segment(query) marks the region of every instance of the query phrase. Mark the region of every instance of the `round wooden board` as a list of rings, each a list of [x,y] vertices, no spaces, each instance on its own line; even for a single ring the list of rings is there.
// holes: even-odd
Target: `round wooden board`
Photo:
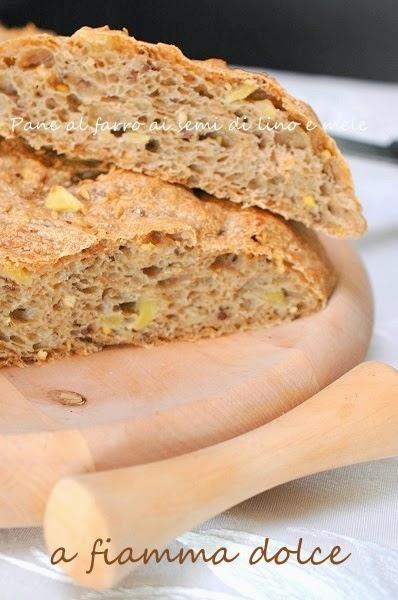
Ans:
[[[300,403],[330,383],[363,359],[367,350],[372,327],[372,296],[366,272],[352,248],[346,243],[327,240],[325,244],[339,274],[339,283],[326,309],[310,317],[274,328],[193,343],[175,343],[149,349],[125,347],[111,349],[89,357],[78,357],[25,369],[9,368],[0,372],[0,527],[10,527],[40,524],[49,491],[59,478],[67,474],[119,467],[167,457],[214,444],[260,426]],[[88,400],[82,406],[66,406],[54,400],[54,390],[67,390],[81,393]]]

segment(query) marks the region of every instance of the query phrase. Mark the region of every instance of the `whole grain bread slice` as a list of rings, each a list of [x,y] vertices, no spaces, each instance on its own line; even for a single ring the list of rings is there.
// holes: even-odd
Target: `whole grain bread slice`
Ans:
[[[298,224],[289,223],[271,213],[253,207],[243,210],[235,204],[194,193],[183,187],[166,183],[156,178],[116,169],[100,174],[92,163],[62,160],[52,154],[34,152],[13,141],[2,141],[0,145],[0,360],[0,366],[41,361],[75,353],[86,354],[114,344],[149,345],[175,339],[193,340],[207,336],[215,336],[288,321],[313,312],[324,306],[333,288],[335,276],[327,258],[315,235]]]
[[[292,97],[270,76],[230,68],[221,60],[194,61],[187,58],[175,47],[163,44],[154,45],[137,41],[125,32],[84,27],[69,38],[42,34],[7,40],[0,44],[0,135],[9,138],[21,138],[34,149],[49,148],[70,158],[88,159],[151,175],[192,188],[199,188],[215,196],[248,206],[257,206],[301,222],[308,226],[338,237],[359,236],[366,226],[354,189],[349,169],[334,142],[324,131],[310,107]]]

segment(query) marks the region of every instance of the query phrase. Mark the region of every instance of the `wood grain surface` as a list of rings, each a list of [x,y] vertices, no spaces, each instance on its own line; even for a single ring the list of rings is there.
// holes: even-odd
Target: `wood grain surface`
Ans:
[[[55,483],[63,476],[132,465],[166,458],[202,448],[234,437],[264,424],[304,401],[364,359],[368,347],[373,321],[372,295],[366,273],[354,250],[346,243],[328,240],[324,243],[339,273],[339,283],[326,309],[310,317],[274,328],[193,343],[175,343],[148,349],[125,347],[111,349],[89,357],[76,357],[36,367],[3,369],[0,376],[0,527],[10,527],[40,524],[48,495]],[[76,392],[86,401],[76,405],[65,403],[61,392]]]

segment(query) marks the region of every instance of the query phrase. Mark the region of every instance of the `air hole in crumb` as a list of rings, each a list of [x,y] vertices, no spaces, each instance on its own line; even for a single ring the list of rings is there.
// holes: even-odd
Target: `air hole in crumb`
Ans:
[[[217,316],[218,320],[224,320],[228,318],[228,314],[222,309],[220,309]]]
[[[200,188],[196,188],[198,187],[194,188],[193,187],[192,191],[195,196],[200,199],[204,199],[207,195],[205,191]]]
[[[3,58],[5,64],[9,67],[13,66],[14,65],[16,61],[15,57],[13,57],[7,56]]]
[[[18,308],[11,312],[10,315],[13,321],[18,322],[26,322],[30,321],[33,317],[33,313],[32,310],[23,308]]]
[[[207,87],[203,84],[200,84],[193,88],[201,97],[206,97],[212,99],[214,96],[208,91]]]
[[[43,48],[34,48],[24,53],[19,62],[19,64],[22,69],[29,69],[38,67],[40,65],[47,67],[53,66],[54,62],[54,57],[50,50]]]
[[[195,175],[191,175],[186,181],[186,186],[189,188],[196,188],[196,187],[199,182],[198,177]]]
[[[72,178],[71,179],[72,183],[77,183],[83,180],[88,179],[93,180],[97,179],[102,172],[101,171],[96,169],[91,169],[93,170],[86,170],[73,174]]]
[[[138,71],[133,69],[132,69],[127,76],[127,79],[131,81],[136,81],[138,77]]]
[[[184,240],[180,233],[167,233],[154,230],[149,233],[143,238],[142,243],[151,243],[155,245],[161,244],[169,239],[179,242],[185,241]]]
[[[64,109],[62,109],[58,111],[57,115],[60,121],[63,122],[67,122],[69,117],[68,112]],[[68,133],[71,133],[72,131],[73,130],[69,130]]]
[[[161,272],[161,269],[158,267],[153,265],[142,269],[143,273],[150,278],[155,277]]]
[[[154,139],[152,139],[145,145],[145,149],[149,151],[154,153],[158,152],[158,151],[160,147],[159,141]]]
[[[3,81],[0,85],[0,92],[8,96],[18,96],[17,91],[11,83],[12,82]]]
[[[161,84],[167,86],[172,86],[176,85],[176,82],[174,78],[169,76],[161,80]]]
[[[337,208],[333,203],[329,202],[327,205],[327,208],[330,213],[330,214],[334,215],[338,214],[338,212]]]
[[[214,270],[231,266],[237,261],[238,257],[236,254],[231,253],[227,253],[225,254],[219,255],[211,264],[209,268]]]
[[[187,142],[189,142],[193,137],[193,132],[191,131],[184,131],[182,135],[181,136],[181,140]]]
[[[123,128],[120,128],[116,129],[111,129],[110,132],[113,135],[118,138],[124,135],[125,131]]]
[[[212,137],[211,132],[207,132],[203,133],[200,133],[198,137],[198,140],[201,141],[206,140],[204,139],[210,138]]]
[[[50,97],[45,100],[45,105],[49,110],[53,110],[56,106],[56,104],[55,100],[51,97]]]
[[[79,291],[84,294],[93,294],[99,289],[95,286],[89,286],[87,287],[79,288]]]
[[[161,243],[164,239],[164,234],[158,231],[153,230],[155,231],[152,231],[144,237],[143,242],[146,243],[151,243],[155,245],[157,245]]]
[[[178,280],[178,278],[176,277],[170,277],[165,279],[164,279],[157,282],[158,287],[162,287],[166,288],[176,284]]]
[[[181,242],[183,241],[183,237],[179,233],[175,233],[173,234],[167,233],[166,236],[167,238],[177,242]]]
[[[78,112],[80,105],[81,107],[81,102],[79,98],[74,94],[69,94],[66,98],[67,103],[70,110],[76,112]]]
[[[77,338],[87,344],[95,343],[93,341],[93,338],[89,336],[77,336]]]
[[[202,173],[204,168],[196,164],[190,164],[189,166],[190,170],[196,173]]]
[[[137,312],[136,306],[136,302],[125,302],[120,304],[119,303],[118,309],[122,311],[125,315],[134,314]]]

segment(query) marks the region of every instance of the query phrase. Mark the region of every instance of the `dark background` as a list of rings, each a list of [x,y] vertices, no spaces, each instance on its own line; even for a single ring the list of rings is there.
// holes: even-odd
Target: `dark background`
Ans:
[[[225,57],[229,62],[272,68],[385,80],[398,81],[398,0],[97,0],[71,0],[67,1],[51,0],[0,0],[0,20],[9,25],[22,25],[28,21],[63,34],[69,34],[82,25],[100,26],[106,24],[116,28],[127,27],[135,37],[149,41],[162,41],[176,44],[190,57],[203,58],[214,56]]]

